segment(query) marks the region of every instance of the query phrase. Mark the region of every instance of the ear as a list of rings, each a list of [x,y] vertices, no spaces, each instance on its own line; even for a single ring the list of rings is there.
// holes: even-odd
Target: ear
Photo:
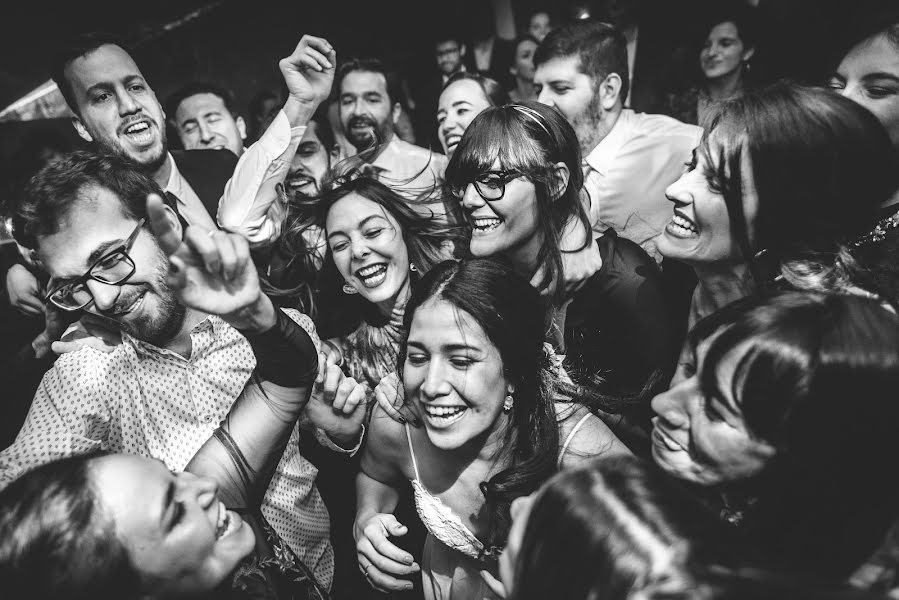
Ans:
[[[750,49],[744,51],[743,56],[742,58],[743,62],[747,62],[753,57],[755,52],[755,48],[748,48]]]
[[[599,85],[598,93],[602,108],[607,111],[612,110],[619,101],[621,91],[622,83],[620,76],[616,73],[610,73]]]
[[[246,140],[247,136],[247,128],[244,120],[241,116],[237,116],[235,120],[236,127],[242,140]]]
[[[460,57],[464,57],[466,54],[467,48],[465,44],[461,44],[459,48],[460,53]]]
[[[402,112],[402,107],[400,103],[396,102],[393,107],[392,112],[391,118],[394,125],[397,123],[400,116]]]
[[[508,384],[507,385],[507,393],[510,395],[514,395],[515,391],[515,387],[514,384],[510,383]]]
[[[87,142],[94,142],[93,138],[89,132],[88,132],[80,118],[74,115],[71,119],[72,124],[74,128],[80,137]]]
[[[179,239],[183,239],[183,235],[184,233],[181,222],[177,213],[170,205],[164,202],[163,205],[165,211],[165,215],[167,220],[177,235]]]
[[[570,172],[567,166],[562,162],[558,162],[553,167],[551,198],[554,201],[561,197],[567,190],[570,177]]]

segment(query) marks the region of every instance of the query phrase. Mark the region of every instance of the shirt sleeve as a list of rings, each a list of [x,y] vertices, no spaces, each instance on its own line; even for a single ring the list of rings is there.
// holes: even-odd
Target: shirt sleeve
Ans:
[[[222,229],[243,235],[254,246],[271,244],[278,238],[287,207],[278,196],[276,185],[284,181],[297,148],[306,129],[305,125],[291,128],[286,115],[282,109],[261,138],[247,149],[239,160],[232,177],[227,183],[218,207],[217,222]]]
[[[45,375],[36,393],[22,428],[12,445],[0,453],[0,490],[27,471],[40,465],[63,457],[94,452],[102,449],[108,439],[112,409],[106,402],[101,391],[105,377],[91,360],[97,351],[90,349],[83,349],[61,357]]]

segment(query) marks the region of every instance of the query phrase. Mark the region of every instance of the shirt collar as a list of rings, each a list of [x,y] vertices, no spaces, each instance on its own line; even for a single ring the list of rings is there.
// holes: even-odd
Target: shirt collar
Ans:
[[[610,131],[584,159],[584,164],[596,171],[604,177],[613,164],[621,148],[629,138],[635,113],[629,109],[622,109],[615,123]]]
[[[170,174],[167,182],[164,188],[164,191],[171,193],[177,197],[182,197],[182,192],[184,180],[182,175],[178,169],[173,157],[171,153],[167,153],[167,160],[170,166]]]
[[[174,355],[184,359],[180,356],[165,348],[161,348],[122,332],[122,339],[135,349],[139,357],[152,358],[162,355]],[[223,332],[223,328],[228,326],[221,318],[214,315],[208,315],[193,327],[190,331],[191,336],[207,331],[211,331],[214,339],[219,339]]]

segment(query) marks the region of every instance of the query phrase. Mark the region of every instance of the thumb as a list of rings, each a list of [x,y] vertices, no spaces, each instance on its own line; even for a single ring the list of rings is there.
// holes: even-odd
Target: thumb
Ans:
[[[404,535],[407,531],[407,528],[398,521],[394,515],[390,514],[386,514],[381,518],[381,522],[388,534],[395,537]]]

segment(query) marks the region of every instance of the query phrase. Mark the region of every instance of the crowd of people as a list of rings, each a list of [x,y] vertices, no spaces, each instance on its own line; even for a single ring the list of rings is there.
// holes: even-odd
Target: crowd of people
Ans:
[[[33,150],[3,208],[18,249],[5,274],[7,338],[0,361],[4,382],[0,462],[0,589],[21,598],[424,598],[428,600],[871,598],[899,597],[899,486],[889,458],[899,417],[899,11],[892,2],[853,21],[828,79],[815,86],[755,80],[749,70],[763,43],[750,4],[726,4],[708,18],[694,63],[695,80],[656,76],[634,54],[647,40],[621,4],[609,22],[534,12],[519,36],[501,25],[511,3],[495,0],[497,30],[474,40],[438,35],[434,44],[435,75],[406,100],[409,85],[375,57],[348,57],[324,37],[307,33],[279,64],[285,93],[258,97],[245,121],[225,88],[194,81],[161,103],[122,39],[90,32],[62,42],[52,72],[85,149],[54,142]]]

